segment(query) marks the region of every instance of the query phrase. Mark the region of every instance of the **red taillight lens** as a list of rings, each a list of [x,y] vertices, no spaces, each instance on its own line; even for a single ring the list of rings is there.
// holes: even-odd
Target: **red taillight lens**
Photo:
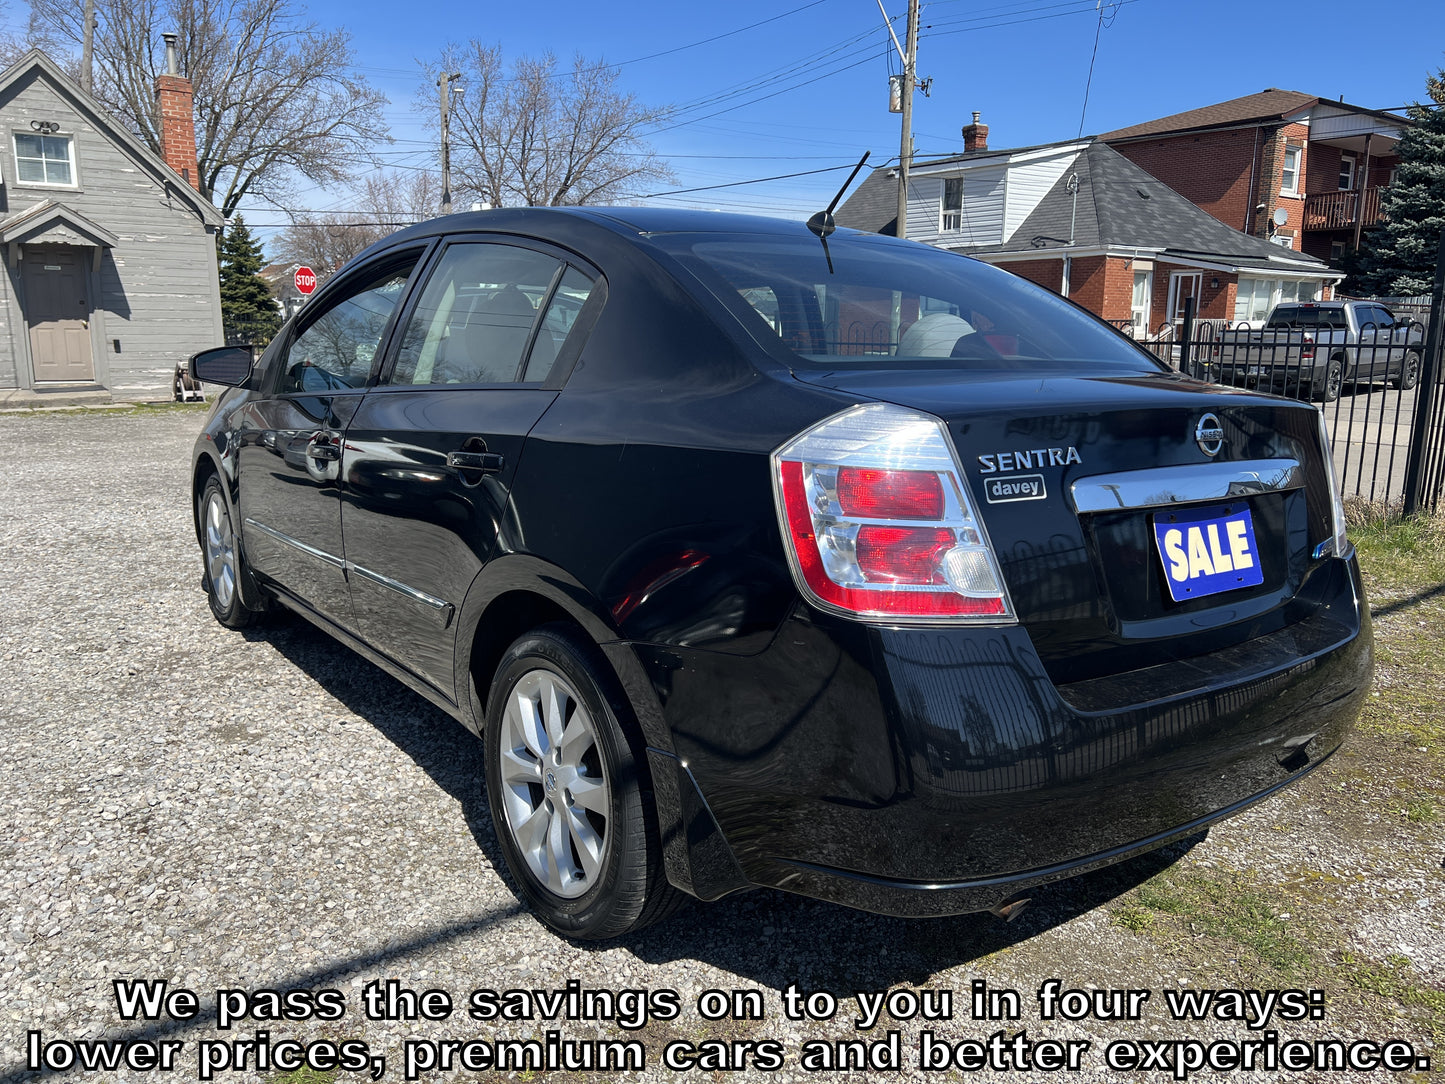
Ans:
[[[864,518],[940,520],[943,516],[944,495],[941,481],[937,472],[884,470],[850,467],[841,467],[837,477],[837,499],[843,514]]]
[[[953,531],[941,528],[900,527],[865,525],[859,529],[856,541],[857,563],[868,582],[908,584],[945,584],[942,568],[943,557],[956,543]]]
[[[902,621],[969,620],[994,623],[1013,619],[999,567],[973,506],[944,426],[937,418],[889,404],[867,404],[825,420],[788,443],[774,454],[779,511],[796,581],[804,596],[823,608],[850,615]]]
[[[1315,342],[1311,336],[1305,335],[1303,341],[1302,354],[1302,358],[1309,361],[1315,357]]]

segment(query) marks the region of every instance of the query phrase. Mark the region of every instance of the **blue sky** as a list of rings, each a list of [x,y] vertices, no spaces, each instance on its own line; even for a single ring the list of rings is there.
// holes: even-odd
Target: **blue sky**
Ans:
[[[843,165],[871,150],[873,165],[898,154],[900,119],[887,111],[887,76],[900,68],[876,0],[737,0],[729,4],[692,5],[640,0],[621,6],[571,0],[464,8],[448,0],[409,0],[403,21],[395,4],[361,0],[312,0],[310,10],[320,22],[345,22],[354,34],[357,66],[392,100],[386,117],[400,142],[386,152],[397,164],[435,167],[433,105],[423,114],[415,106],[417,60],[433,58],[444,41],[476,37],[501,44],[509,56],[553,51],[565,62],[575,53],[622,64],[619,84],[649,105],[683,106],[723,95],[652,135],[653,145],[672,165],[682,189]],[[1112,5],[1101,31],[1094,0],[934,0],[923,5],[918,74],[933,80],[931,97],[915,97],[914,132],[919,154],[960,151],[960,129],[977,109],[990,127],[990,146],[1006,148],[1069,138],[1077,135],[1097,32],[1098,42],[1083,131],[1090,134],[1277,86],[1376,108],[1399,106],[1423,96],[1425,75],[1445,65],[1445,4],[1428,0],[1367,4],[1329,0],[1288,4],[1274,0],[1127,0]],[[803,217],[825,204],[847,173],[835,172],[658,199],[662,203]],[[311,207],[345,206],[344,193],[308,191],[300,199]],[[901,35],[905,0],[883,0]]]
[[[476,38],[501,45],[509,57],[552,50],[565,65],[574,54],[620,64],[619,85],[647,105],[686,109],[650,139],[678,176],[674,188],[692,188],[851,164],[867,149],[875,166],[898,154],[900,119],[887,111],[888,75],[900,67],[876,0],[744,0],[708,5],[639,0],[619,6],[579,0],[461,5],[452,0],[308,0],[309,14],[323,25],[347,25],[354,37],[356,66],[391,99],[385,115],[398,142],[382,151],[398,167],[436,168],[434,87],[419,106],[420,62],[435,58],[444,42]],[[1112,0],[1101,30],[1095,0],[934,0],[923,5],[918,74],[933,80],[931,97],[915,96],[914,141],[920,155],[961,151],[960,129],[977,109],[990,127],[991,147],[1021,146],[1075,137],[1088,83],[1087,135],[1276,86],[1376,108],[1396,107],[1423,96],[1425,75],[1445,66],[1445,4],[1435,0],[1281,2],[1277,0]],[[804,217],[826,204],[847,173],[839,171],[656,199],[658,203]],[[297,196],[298,209],[348,209],[353,203],[346,191],[304,188]],[[883,0],[900,33],[907,0]],[[257,222],[277,215],[257,208],[248,212]],[[17,3],[8,11],[12,23],[24,22]]]

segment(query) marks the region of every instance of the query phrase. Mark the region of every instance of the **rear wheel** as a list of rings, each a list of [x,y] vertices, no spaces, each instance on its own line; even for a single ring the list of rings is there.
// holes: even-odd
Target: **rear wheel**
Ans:
[[[1324,374],[1315,378],[1311,391],[1311,397],[1317,401],[1330,402],[1336,401],[1340,395],[1343,383],[1343,364],[1341,359],[1337,357],[1330,360]]]
[[[547,925],[573,939],[605,939],[636,930],[668,915],[683,898],[664,876],[651,799],[643,777],[642,745],[621,694],[607,695],[616,686],[595,648],[565,626],[552,624],[522,636],[504,653],[491,688],[485,734],[487,793],[498,840],[521,896]]]
[[[1413,352],[1408,352],[1404,357],[1400,375],[1390,383],[1395,387],[1404,390],[1408,390],[1414,388],[1418,382],[1421,360],[1420,354]]]

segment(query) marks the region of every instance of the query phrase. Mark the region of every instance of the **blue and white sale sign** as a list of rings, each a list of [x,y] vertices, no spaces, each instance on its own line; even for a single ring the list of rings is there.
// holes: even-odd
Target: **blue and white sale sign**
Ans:
[[[1235,505],[1198,508],[1156,514],[1154,518],[1155,539],[1172,599],[1181,601],[1263,583],[1263,574],[1250,513],[1247,507]]]

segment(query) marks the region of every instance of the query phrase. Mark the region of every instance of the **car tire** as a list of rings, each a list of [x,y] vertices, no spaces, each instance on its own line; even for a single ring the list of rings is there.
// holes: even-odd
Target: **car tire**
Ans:
[[[1343,383],[1343,364],[1341,359],[1337,357],[1330,360],[1322,377],[1315,378],[1311,390],[1311,399],[1322,402],[1334,402],[1339,398]]]
[[[253,624],[261,616],[259,612],[246,606],[242,596],[243,560],[229,502],[219,477],[212,475],[205,484],[197,500],[200,541],[204,563],[203,584],[212,613],[223,626],[234,629],[243,629]]]
[[[1403,359],[1401,374],[1390,382],[1393,387],[1403,390],[1413,389],[1418,383],[1421,361],[1421,355],[1416,352],[1408,352]]]
[[[503,655],[491,685],[484,733],[487,795],[497,839],[520,896],[547,925],[568,938],[599,941],[629,933],[668,916],[684,898],[665,878],[643,747],[632,713],[598,650],[567,625],[547,625],[518,638]]]

